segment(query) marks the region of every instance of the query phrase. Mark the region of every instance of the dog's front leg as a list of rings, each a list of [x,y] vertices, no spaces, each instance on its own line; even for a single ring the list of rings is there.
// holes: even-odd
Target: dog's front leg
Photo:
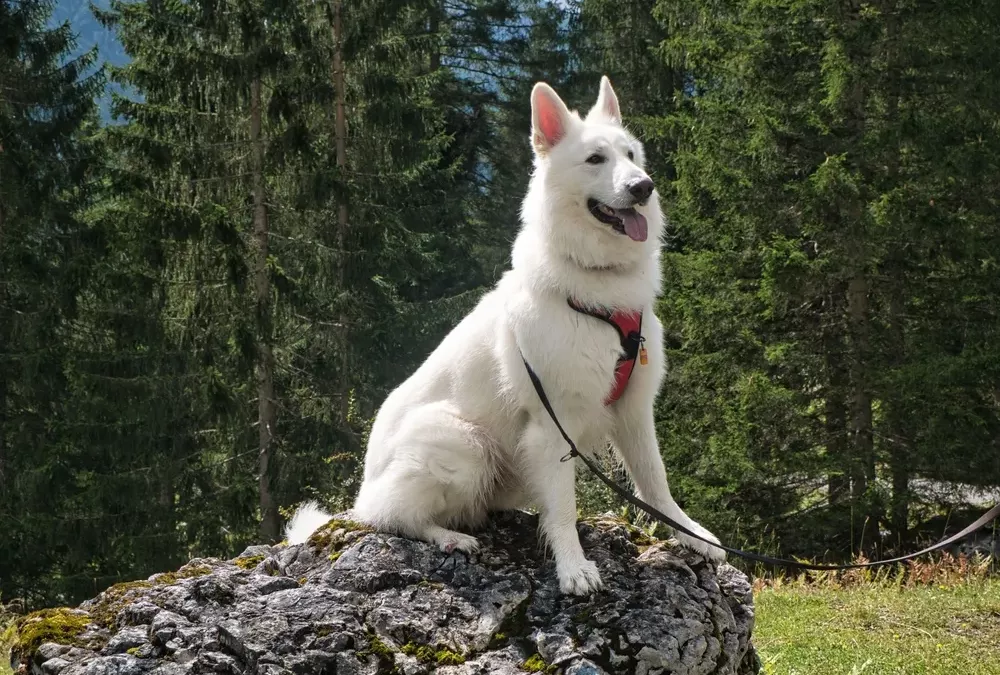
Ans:
[[[713,534],[689,517],[675,502],[670,492],[664,464],[658,448],[652,409],[635,406],[635,402],[623,401],[619,404],[625,404],[617,411],[615,428],[612,434],[612,442],[622,457],[636,488],[637,495],[642,499],[689,530],[717,544],[718,540]],[[719,563],[725,559],[725,551],[678,531],[674,535],[682,545],[696,551],[708,559]],[[632,403],[633,407],[628,407],[628,403]]]
[[[520,455],[524,479],[540,512],[540,525],[543,536],[553,553],[561,591],[568,594],[585,595],[601,588],[602,582],[596,564],[585,557],[576,527],[577,519],[575,492],[575,463],[570,461],[563,462],[559,460],[565,453],[564,442],[552,425],[544,425],[531,422],[523,436]]]

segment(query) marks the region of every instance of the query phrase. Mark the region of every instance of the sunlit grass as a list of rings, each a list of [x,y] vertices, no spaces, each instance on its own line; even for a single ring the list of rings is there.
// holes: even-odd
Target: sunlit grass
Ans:
[[[970,578],[963,581],[909,586],[891,581],[863,582],[852,585],[789,583],[764,585],[756,591],[757,621],[754,640],[768,675],[1000,675],[1000,580]]]

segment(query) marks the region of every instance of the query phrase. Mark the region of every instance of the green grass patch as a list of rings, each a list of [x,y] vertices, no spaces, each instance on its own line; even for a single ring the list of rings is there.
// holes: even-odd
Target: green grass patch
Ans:
[[[0,605],[0,675],[14,675],[10,665],[10,651],[16,636],[16,616],[6,613],[2,605]]]
[[[758,588],[755,595],[757,618],[754,640],[764,665],[763,675],[952,675],[956,673],[1000,675],[1000,659],[997,655],[1000,642],[1000,580],[972,580],[961,584],[906,587],[892,584],[860,584],[846,587],[818,586],[795,583]]]

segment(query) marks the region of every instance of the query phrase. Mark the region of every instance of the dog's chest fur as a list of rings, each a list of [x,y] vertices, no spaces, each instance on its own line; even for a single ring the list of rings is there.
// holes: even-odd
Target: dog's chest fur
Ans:
[[[533,333],[531,342],[534,361],[530,364],[544,378],[543,385],[557,404],[575,413],[592,416],[595,422],[603,418],[604,400],[614,386],[616,366],[623,351],[619,334],[615,328],[601,319],[576,311],[569,306],[566,300],[555,296],[533,305],[528,320],[533,324],[527,332]]]
[[[569,372],[575,372],[574,378],[578,383],[579,389],[578,393],[592,403],[602,403],[614,385],[618,361],[623,352],[620,337],[615,328],[602,320],[571,309],[561,318],[565,325],[567,334],[571,336],[567,341],[569,347],[562,356],[568,360],[563,366]]]

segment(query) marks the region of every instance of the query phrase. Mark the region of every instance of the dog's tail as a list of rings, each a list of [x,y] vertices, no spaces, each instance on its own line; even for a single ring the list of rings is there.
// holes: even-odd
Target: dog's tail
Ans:
[[[290,546],[303,543],[318,529],[332,519],[332,515],[328,513],[315,501],[302,503],[285,528],[286,538]]]

